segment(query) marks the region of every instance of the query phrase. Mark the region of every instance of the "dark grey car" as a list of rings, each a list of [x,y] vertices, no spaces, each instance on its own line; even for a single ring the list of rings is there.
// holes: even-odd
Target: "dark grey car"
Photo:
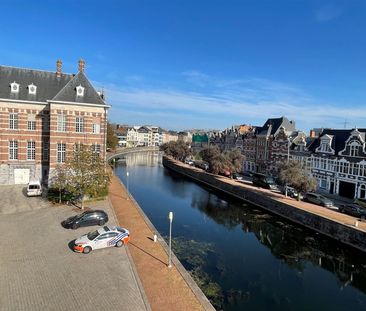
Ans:
[[[73,216],[65,220],[61,223],[64,228],[67,228],[76,229],[83,226],[90,226],[97,225],[102,226],[106,223],[108,222],[108,217],[107,213],[102,210],[91,210],[75,216]]]
[[[366,219],[366,209],[359,206],[360,205],[354,204],[346,204],[341,206],[340,205],[339,210],[340,212],[345,213],[349,215],[363,219],[363,220]]]
[[[316,193],[309,192],[305,194],[304,200],[308,202],[326,207],[332,209],[339,209],[337,208],[336,208],[331,200],[317,193]]]

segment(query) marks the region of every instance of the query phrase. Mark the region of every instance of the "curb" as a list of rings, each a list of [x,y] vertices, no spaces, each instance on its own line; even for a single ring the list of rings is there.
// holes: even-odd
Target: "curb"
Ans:
[[[130,252],[128,247],[125,247],[126,253],[132,269],[133,275],[140,291],[141,296],[147,311],[152,311],[151,307],[141,281],[138,275],[137,270]],[[118,219],[115,213],[113,205],[111,203],[109,196],[107,197],[107,201],[113,213],[113,215],[117,223],[120,225],[118,221]]]
[[[204,310],[210,311],[214,311],[216,310],[202,291],[193,279],[189,273],[184,267],[174,253],[172,251],[172,262],[187,284],[194,294],[197,299],[200,303]],[[163,248],[165,252],[169,255],[169,248],[167,244],[155,227],[151,222],[137,202],[129,192],[128,195],[129,197],[134,204],[140,214],[151,231],[158,236],[158,241]],[[120,179],[116,176],[119,182],[126,191],[127,191],[124,185]]]

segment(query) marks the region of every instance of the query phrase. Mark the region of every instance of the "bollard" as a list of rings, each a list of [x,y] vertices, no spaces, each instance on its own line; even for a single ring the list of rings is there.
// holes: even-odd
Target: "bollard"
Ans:
[[[154,237],[153,241],[154,239],[154,242],[157,242],[157,235],[155,233]]]
[[[358,220],[356,220],[354,226],[357,227],[358,227],[359,223]]]

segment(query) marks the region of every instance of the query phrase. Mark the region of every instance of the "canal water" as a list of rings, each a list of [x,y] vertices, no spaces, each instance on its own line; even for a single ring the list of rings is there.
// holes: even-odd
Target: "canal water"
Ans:
[[[162,236],[167,237],[169,230],[168,214],[171,210],[174,214],[172,235],[174,252],[218,310],[298,310],[366,310],[366,256],[360,252],[273,215],[196,183],[164,168],[161,163],[161,154],[157,152],[128,154],[116,163],[115,172],[120,178]]]

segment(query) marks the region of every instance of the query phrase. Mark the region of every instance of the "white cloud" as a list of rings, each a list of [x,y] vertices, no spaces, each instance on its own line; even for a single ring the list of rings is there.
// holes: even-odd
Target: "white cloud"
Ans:
[[[349,124],[361,127],[364,121],[362,116],[366,116],[366,107],[354,107],[350,109],[324,103],[310,96],[300,88],[278,82],[262,79],[231,80],[224,81],[205,75],[206,84],[214,90],[210,95],[205,92],[195,92],[150,88],[126,88],[113,85],[105,86],[108,102],[112,104],[111,114],[115,122],[131,123],[127,118],[141,124],[145,123],[178,128],[222,128],[241,123],[248,123],[258,125],[262,125],[267,118],[285,116],[295,121],[298,129],[306,131],[313,127],[327,127],[342,128],[345,118],[350,120]]]

